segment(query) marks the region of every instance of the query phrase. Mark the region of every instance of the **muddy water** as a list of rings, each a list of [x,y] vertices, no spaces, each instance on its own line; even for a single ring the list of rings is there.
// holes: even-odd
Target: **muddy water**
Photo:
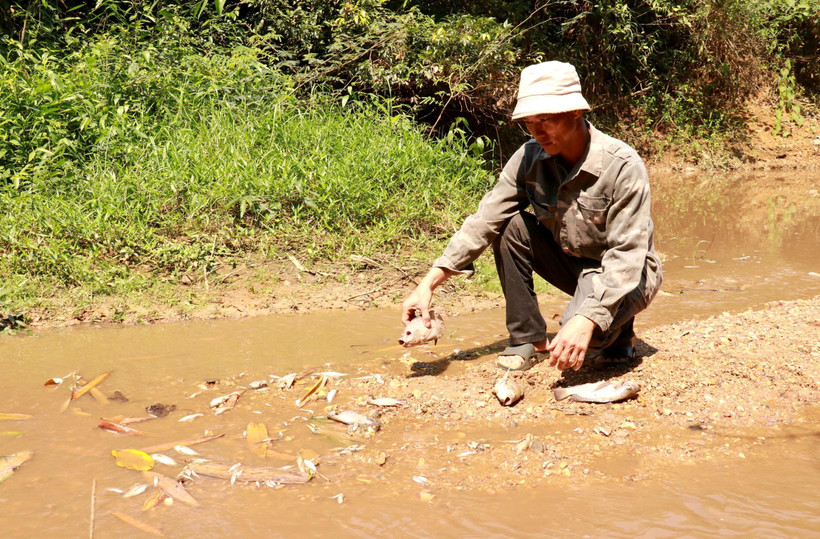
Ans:
[[[239,407],[219,416],[209,412],[210,399],[264,379],[310,368],[345,372],[349,377],[407,370],[396,344],[397,312],[380,311],[281,316],[136,327],[72,328],[0,337],[5,384],[0,411],[31,414],[31,420],[0,421],[0,456],[33,449],[34,458],[0,486],[0,528],[4,537],[80,537],[89,535],[94,484],[94,536],[148,536],[111,515],[118,511],[157,527],[170,537],[298,536],[403,537],[473,536],[600,537],[820,536],[820,509],[815,490],[820,481],[820,410],[810,410],[801,421],[773,436],[769,431],[742,433],[753,438],[765,437],[752,455],[731,460],[713,461],[656,471],[649,480],[624,481],[641,468],[641,456],[619,456],[599,464],[608,474],[569,481],[541,481],[536,487],[507,480],[479,488],[458,486],[444,490],[418,483],[425,469],[491,474],[478,460],[458,459],[440,449],[446,444],[467,439],[502,445],[523,436],[515,426],[453,432],[407,427],[398,432],[388,429],[358,443],[390,450],[393,461],[369,474],[351,473],[338,450],[351,444],[344,430],[311,418],[323,411],[297,407],[293,401],[309,387],[304,383],[289,391],[246,391]],[[680,178],[660,178],[654,192],[658,247],[665,259],[665,290],[639,322],[645,326],[753,307],[772,300],[806,297],[820,293],[820,214],[807,186],[786,188],[775,177],[717,178],[680,193]],[[291,466],[299,456],[317,461],[321,475],[308,484],[275,488],[230,485],[226,480],[198,478],[188,488],[201,504],[197,508],[178,503],[143,512],[148,492],[126,499],[116,492],[147,481],[138,472],[117,467],[110,451],[181,440],[213,432],[225,437],[193,447],[204,458],[255,466]],[[433,352],[440,357],[458,346],[498,344],[504,340],[503,312],[491,311],[458,317],[448,325],[449,336]],[[44,388],[45,380],[79,371],[87,380],[107,370],[113,373],[100,387],[109,395],[118,390],[130,400],[102,405],[86,394],[61,412],[69,387]],[[116,435],[96,428],[99,417],[145,416],[144,406],[156,403],[176,404],[177,409],[169,417],[131,425],[152,435],[143,437]],[[249,449],[242,432],[250,422],[265,422],[276,451],[263,458]],[[429,447],[428,463],[401,461],[401,444]],[[552,432],[571,432],[583,418],[564,416],[545,426]],[[173,477],[181,468],[158,464],[155,470]],[[162,453],[180,462],[193,457],[163,449]],[[543,304],[547,312],[560,312],[562,301]],[[444,378],[466,367],[451,361]],[[177,421],[191,412],[205,414],[188,422]],[[425,489],[436,493],[432,502],[419,498]],[[340,395],[341,406],[356,397]]]

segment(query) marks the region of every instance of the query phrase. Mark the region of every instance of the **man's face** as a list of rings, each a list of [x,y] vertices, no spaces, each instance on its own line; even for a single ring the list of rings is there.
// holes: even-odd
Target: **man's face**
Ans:
[[[581,116],[582,111],[572,111],[554,114],[542,114],[525,117],[522,121],[530,134],[549,155],[559,155],[580,133],[578,120]]]

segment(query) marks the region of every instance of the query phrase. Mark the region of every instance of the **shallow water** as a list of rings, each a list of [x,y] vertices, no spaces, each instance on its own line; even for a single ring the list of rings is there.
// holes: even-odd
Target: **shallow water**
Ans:
[[[112,516],[118,510],[162,529],[169,537],[280,537],[336,535],[354,537],[585,537],[711,537],[718,536],[820,537],[820,504],[815,491],[820,479],[820,410],[809,410],[803,420],[765,440],[752,455],[739,459],[684,465],[636,482],[595,479],[578,483],[543,483],[539,486],[439,492],[433,503],[408,495],[408,486],[379,481],[378,477],[344,477],[343,468],[334,482],[317,478],[309,484],[278,489],[237,488],[216,479],[192,490],[202,506],[192,508],[179,503],[150,512],[140,510],[147,495],[126,499],[106,489],[125,489],[143,480],[138,472],[115,467],[111,450],[195,437],[208,431],[229,433],[225,438],[194,447],[206,457],[219,455],[228,460],[249,459],[242,432],[249,422],[262,420],[293,440],[277,443],[283,454],[250,462],[259,465],[292,464],[294,455],[323,455],[339,442],[306,434],[306,413],[288,402],[244,396],[252,404],[219,416],[206,413],[214,393],[198,390],[197,383],[235,377],[241,383],[313,367],[362,375],[406,368],[394,361],[403,351],[394,343],[399,325],[397,309],[362,312],[293,314],[238,320],[203,321],[133,327],[66,328],[0,338],[0,351],[7,383],[0,401],[0,411],[31,414],[32,420],[0,421],[0,456],[31,449],[35,457],[0,486],[0,526],[4,537],[79,537],[89,535],[92,484],[96,483],[94,536],[102,537],[147,535]],[[660,178],[653,193],[658,248],[665,258],[664,292],[639,320],[638,328],[760,306],[767,301],[803,298],[820,294],[820,215],[808,191],[780,189],[776,175],[716,179],[692,192],[677,194],[679,178]],[[205,411],[207,416],[185,423],[166,419],[132,425],[156,436],[149,438],[119,436],[96,428],[99,416],[144,416],[145,405],[159,402],[177,404],[176,420],[185,412]],[[86,395],[61,412],[68,388],[45,389],[44,381],[78,371],[88,379],[108,370],[113,372],[100,388],[121,391],[130,402],[101,405]],[[483,346],[505,340],[502,310],[459,316],[448,323],[449,336]],[[440,445],[439,433],[409,430],[403,433],[382,432],[377,436]],[[607,463],[624,477],[641,464],[638,456]],[[562,301],[543,304],[546,313],[560,312]],[[554,427],[572,430],[574,418],[564,418]],[[443,377],[466,367],[460,362],[451,362]],[[450,353],[455,345],[442,341],[435,353]],[[160,466],[156,470],[174,476],[176,469]],[[748,437],[770,436],[769,432],[750,432]],[[182,456],[168,450],[163,453],[181,461]],[[332,498],[343,491],[344,504]],[[756,195],[743,197],[744,186]]]

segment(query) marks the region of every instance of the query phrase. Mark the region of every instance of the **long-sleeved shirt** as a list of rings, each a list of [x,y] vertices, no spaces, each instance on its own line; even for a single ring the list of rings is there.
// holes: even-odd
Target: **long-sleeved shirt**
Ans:
[[[602,133],[588,123],[590,138],[585,154],[571,170],[567,170],[559,157],[548,155],[534,139],[524,143],[505,165],[496,186],[483,197],[476,212],[467,218],[451,239],[442,256],[434,261],[433,266],[469,276],[474,272],[472,263],[492,242],[506,222],[519,211],[529,207],[541,224],[551,233],[564,252],[572,256],[601,261],[592,294],[586,298],[577,313],[591,319],[604,331],[608,329],[619,306],[625,296],[640,287],[648,304],[658,291],[662,280],[661,264],[653,243],[653,223],[650,216],[650,188],[646,169],[639,155],[625,143]]]

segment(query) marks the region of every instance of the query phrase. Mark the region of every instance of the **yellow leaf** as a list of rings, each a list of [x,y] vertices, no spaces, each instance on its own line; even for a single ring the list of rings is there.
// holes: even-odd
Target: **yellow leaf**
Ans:
[[[152,457],[143,451],[132,449],[124,449],[122,450],[112,450],[112,454],[115,458],[118,466],[133,470],[146,471],[152,469],[154,465],[154,461]]]
[[[252,451],[260,456],[265,457],[267,453],[267,441],[269,437],[267,428],[264,423],[249,423],[247,427],[247,433],[246,435],[247,441]]]
[[[0,413],[0,420],[23,420],[30,419],[33,417],[29,414],[7,413]]]
[[[297,406],[301,406],[304,405],[308,398],[315,393],[326,384],[327,379],[323,374],[313,387],[311,387],[303,397],[296,402]]]
[[[87,392],[94,388],[100,383],[106,379],[111,373],[111,371],[109,371],[100,375],[90,382],[82,387],[74,391],[71,396],[70,400],[72,401],[78,398]]]

